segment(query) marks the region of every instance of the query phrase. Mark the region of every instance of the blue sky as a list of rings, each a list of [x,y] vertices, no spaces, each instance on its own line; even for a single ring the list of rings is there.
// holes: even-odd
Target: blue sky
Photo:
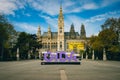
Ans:
[[[14,28],[18,31],[24,31],[28,33],[35,34],[37,31],[38,26],[40,25],[42,32],[42,33],[47,31],[48,29],[49,24],[51,28],[51,31],[57,31],[58,26],[57,21],[58,23],[58,17],[60,6],[61,1],[62,3],[62,5],[64,17],[64,28],[67,33],[70,29],[70,26],[73,22],[75,29],[75,31],[80,32],[80,28],[82,23],[85,25],[86,33],[88,37],[92,35],[97,35],[101,29],[101,26],[107,18],[115,17],[116,18],[120,17],[120,9],[119,4],[120,6],[120,0],[0,0],[0,13],[6,15],[6,16],[10,22],[14,25]]]

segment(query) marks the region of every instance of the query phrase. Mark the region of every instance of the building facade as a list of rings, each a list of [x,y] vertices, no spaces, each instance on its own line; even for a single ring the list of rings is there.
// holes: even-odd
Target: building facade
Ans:
[[[62,7],[60,7],[59,15],[58,20],[58,31],[56,32],[52,32],[50,26],[48,26],[48,31],[43,33],[41,36],[41,30],[40,26],[38,27],[37,36],[37,41],[42,43],[42,49],[39,50],[42,51],[48,51],[48,50],[52,52],[61,51],[73,51],[73,50],[77,52],[77,51],[84,50],[85,50],[86,37],[86,33],[85,28],[83,24],[81,26],[80,34],[74,30],[74,24],[71,24],[71,27],[69,32],[64,32],[64,18],[62,10]]]

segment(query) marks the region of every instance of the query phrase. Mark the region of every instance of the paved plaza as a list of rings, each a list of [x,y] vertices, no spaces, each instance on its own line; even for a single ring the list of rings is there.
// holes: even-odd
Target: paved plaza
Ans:
[[[20,61],[4,62],[0,62],[0,80],[120,80],[120,62],[114,61],[97,61],[87,60],[83,60],[81,61],[81,65],[42,65],[40,64],[40,60],[28,60],[24,61]]]

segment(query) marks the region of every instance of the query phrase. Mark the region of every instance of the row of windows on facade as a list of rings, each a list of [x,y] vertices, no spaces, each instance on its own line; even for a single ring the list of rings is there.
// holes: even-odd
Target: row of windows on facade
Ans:
[[[42,48],[51,48],[49,47],[53,48],[57,48],[57,43],[53,43],[55,44],[51,43],[53,44],[47,43],[49,44],[45,43],[42,45]],[[60,48],[62,48],[62,42],[60,42]],[[68,45],[67,43],[67,47],[68,49]]]

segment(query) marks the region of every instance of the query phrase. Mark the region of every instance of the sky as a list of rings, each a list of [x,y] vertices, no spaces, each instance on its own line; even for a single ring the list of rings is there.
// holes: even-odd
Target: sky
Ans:
[[[64,18],[64,30],[65,32],[69,32],[70,31],[70,27],[73,22],[75,30],[75,31],[80,33],[81,25],[81,24],[85,24],[86,36],[89,37],[92,35],[97,35],[101,30],[101,25],[104,24],[105,20],[106,20],[109,18],[119,18],[120,16],[120,0],[0,0],[0,14],[4,14],[8,20],[9,22],[13,24],[16,31],[24,31],[31,34],[35,34],[37,33],[38,25],[39,27],[40,25],[42,34],[44,33],[42,32],[47,32],[48,30],[48,26],[50,26],[52,32],[57,32],[58,28],[58,18],[60,7],[61,4],[62,6]]]

